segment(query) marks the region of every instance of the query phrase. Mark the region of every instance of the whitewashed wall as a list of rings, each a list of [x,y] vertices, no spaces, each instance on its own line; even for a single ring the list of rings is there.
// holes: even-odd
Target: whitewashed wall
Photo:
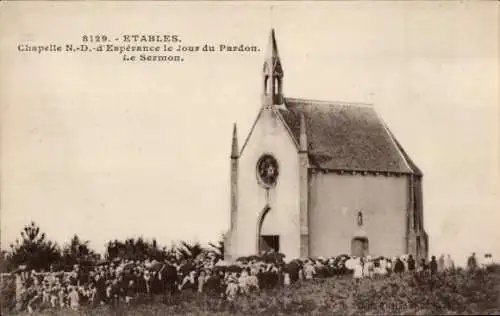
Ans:
[[[313,175],[310,182],[309,219],[310,245],[310,256],[326,256],[344,254],[350,254],[351,240],[358,228],[357,223],[357,210],[363,210],[364,229],[369,240],[369,252],[373,255],[395,256],[403,254],[406,250],[406,214],[408,195],[408,178],[367,175],[343,175],[332,173],[319,173]]]
[[[280,235],[280,251],[290,258],[300,257],[299,202],[299,165],[297,148],[283,123],[272,110],[264,108],[240,157],[239,163],[237,229],[233,233],[231,244],[232,257],[236,258],[244,255],[255,254],[258,248],[257,241],[257,223],[259,215],[268,203],[271,209],[264,220],[261,234],[273,234]],[[256,167],[258,159],[265,153],[271,154],[277,159],[279,166],[279,175],[276,186],[270,189],[268,194],[264,188],[257,182]]]

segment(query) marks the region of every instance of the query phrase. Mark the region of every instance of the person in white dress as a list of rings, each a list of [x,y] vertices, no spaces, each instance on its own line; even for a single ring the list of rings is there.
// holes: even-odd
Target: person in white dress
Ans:
[[[291,284],[290,275],[288,272],[285,272],[284,275],[284,281],[283,279],[284,286],[289,286]]]
[[[233,301],[235,298],[238,292],[238,283],[237,285],[236,280],[232,275],[228,280],[228,284],[226,290],[226,296],[228,301]]]
[[[449,271],[455,269],[455,265],[454,262],[451,257],[450,254],[448,254],[445,260],[444,265],[445,269]]]
[[[249,292],[248,283],[248,274],[247,270],[244,269],[241,273],[238,279],[238,285],[242,293],[246,294]]]
[[[76,311],[79,309],[80,303],[80,296],[77,288],[75,287],[77,286],[70,286],[69,298],[71,310],[72,309]]]
[[[249,291],[258,290],[259,290],[259,281],[257,277],[258,271],[252,271],[247,280],[247,286],[249,290]]]
[[[385,258],[381,258],[379,261],[379,275],[384,276],[387,274],[387,262]]]
[[[362,259],[360,258],[358,258],[354,266],[354,271],[353,278],[357,280],[361,279],[363,276],[363,266]]]
[[[316,273],[314,265],[311,262],[307,262],[304,266],[304,272],[305,278],[306,280],[310,280],[313,279],[313,278]]]

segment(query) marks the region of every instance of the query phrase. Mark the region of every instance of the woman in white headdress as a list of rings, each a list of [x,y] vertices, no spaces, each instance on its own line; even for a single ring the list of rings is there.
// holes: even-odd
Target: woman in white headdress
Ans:
[[[366,259],[366,261],[363,267],[363,275],[367,277],[373,277],[374,267],[374,263],[371,256],[367,256]]]
[[[448,254],[444,262],[444,266],[446,270],[454,270],[455,266],[454,261],[452,259],[450,254]]]
[[[284,276],[283,282],[284,286],[286,286],[290,285],[291,281],[290,279],[290,275],[288,271],[286,271],[285,270],[283,278]]]
[[[248,271],[245,269],[243,269],[238,279],[238,284],[241,291],[241,292],[245,294],[249,292],[248,283],[247,285],[248,279]]]
[[[387,273],[387,262],[385,258],[380,258],[379,261],[379,273],[381,276],[385,276]]]
[[[354,271],[353,278],[358,279],[362,278],[363,276],[363,265],[362,258],[357,258],[356,262],[354,266]]]
[[[227,285],[225,294],[228,301],[233,301],[237,294],[239,289],[236,278],[232,276],[231,275],[228,279],[228,283]]]

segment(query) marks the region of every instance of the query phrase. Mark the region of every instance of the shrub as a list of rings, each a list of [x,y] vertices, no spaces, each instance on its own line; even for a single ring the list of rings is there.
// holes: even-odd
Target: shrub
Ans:
[[[15,304],[15,291],[16,293],[15,284],[15,279],[13,275],[2,275],[0,286],[0,305],[2,310],[10,310],[14,308]]]

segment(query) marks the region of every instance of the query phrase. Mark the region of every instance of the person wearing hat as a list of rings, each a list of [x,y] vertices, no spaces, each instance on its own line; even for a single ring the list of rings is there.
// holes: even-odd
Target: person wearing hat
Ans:
[[[401,258],[396,258],[396,261],[394,265],[394,272],[398,274],[402,274],[405,270],[405,267],[403,261],[402,262]]]
[[[472,271],[476,269],[477,268],[477,264],[476,255],[474,251],[469,257],[467,261],[467,269],[470,271]]]
[[[436,260],[436,257],[434,256],[432,256],[429,265],[430,270],[431,274],[436,274],[438,270],[438,264]]]
[[[408,271],[413,273],[414,272],[416,267],[416,263],[412,255],[413,254],[409,254],[407,262],[408,264]]]

